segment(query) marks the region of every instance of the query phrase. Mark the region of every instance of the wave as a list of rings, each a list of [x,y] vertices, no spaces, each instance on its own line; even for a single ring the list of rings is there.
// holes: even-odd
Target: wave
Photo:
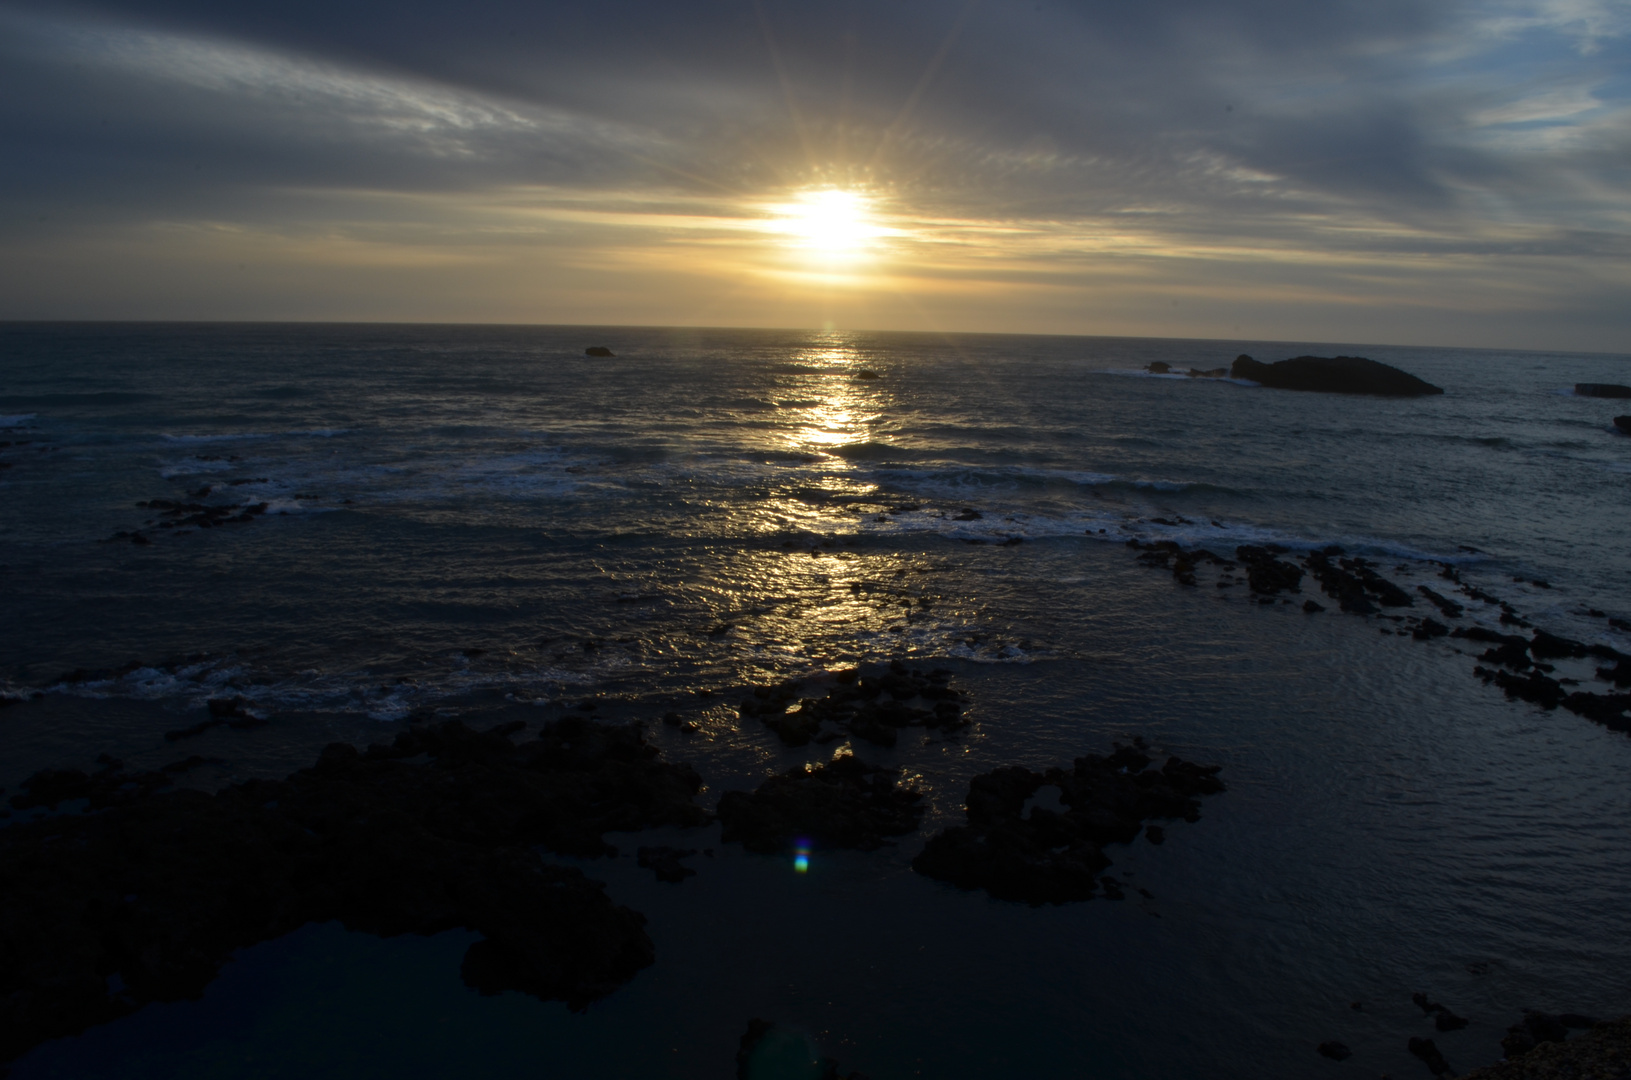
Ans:
[[[0,395],[0,406],[53,406],[133,404],[156,399],[159,395],[141,392],[102,391],[86,393],[72,393],[68,392],[31,395]]]
[[[24,413],[22,414],[0,415],[0,428],[19,427],[35,419],[37,414],[33,413]]]
[[[286,437],[296,437],[331,438],[351,433],[349,428],[318,428],[275,432],[235,432],[208,434],[179,434],[161,433],[159,437],[166,442],[178,444],[197,444],[221,442],[262,440]]]
[[[1151,372],[1145,369],[1100,369],[1095,373],[1124,377],[1200,383],[1225,383],[1241,387],[1256,388],[1262,385],[1254,381],[1226,376],[1192,376],[1183,371],[1171,371],[1163,373]]]

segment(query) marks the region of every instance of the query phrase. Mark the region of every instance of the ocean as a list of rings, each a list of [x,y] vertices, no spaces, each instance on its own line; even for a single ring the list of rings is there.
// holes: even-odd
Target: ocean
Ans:
[[[813,851],[807,871],[719,840],[718,827],[611,836],[621,855],[570,861],[648,919],[657,962],[582,1013],[516,993],[484,998],[459,982],[469,931],[385,940],[321,924],[240,952],[200,1001],[165,1003],[33,1050],[12,1065],[15,1077],[726,1077],[749,1018],[766,1017],[867,1077],[1292,1078],[1331,1066],[1314,1047],[1341,1040],[1366,1074],[1427,1075],[1405,1043],[1429,1035],[1458,1070],[1498,1060],[1502,1034],[1527,1009],[1618,1016],[1631,1004],[1631,736],[1571,712],[1514,700],[1474,674],[1482,644],[1408,632],[1436,610],[1419,585],[1465,606],[1457,625],[1507,633],[1517,624],[1631,654],[1631,443],[1610,422],[1625,404],[1573,395],[1575,382],[1627,382],[1631,357],[1312,343],[651,328],[0,323],[0,786],[111,755],[142,769],[201,755],[181,783],[209,789],[304,768],[332,741],[366,747],[433,718],[540,724],[582,707],[601,721],[643,723],[654,746],[703,775],[702,805],[834,752],[842,744],[787,746],[739,705],[748,687],[891,660],[948,670],[968,700],[966,728],[852,748],[925,792],[923,828],[878,851]],[[1227,789],[1165,839],[1107,848],[1127,899],[1032,906],[953,888],[910,869],[928,836],[961,820],[970,777],[1007,765],[1043,770],[1133,739],[1221,770]],[[1288,560],[1336,545],[1409,593],[1411,606],[1346,613],[1307,576],[1296,594],[1264,598],[1208,568],[1194,587],[1137,556],[1162,540],[1219,554],[1274,544]],[[1147,370],[1225,367],[1241,352],[1269,362],[1306,353],[1366,355],[1444,387],[1443,396],[1397,399],[1294,392]],[[636,866],[635,847],[653,842],[711,851],[678,886]],[[1471,1021],[1441,1033],[1410,999],[1419,990]],[[203,725],[208,700],[225,698],[254,723]],[[1585,665],[1557,672],[1606,693]]]

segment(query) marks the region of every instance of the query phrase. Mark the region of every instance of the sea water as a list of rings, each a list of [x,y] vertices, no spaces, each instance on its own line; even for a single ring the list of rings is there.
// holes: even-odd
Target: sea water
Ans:
[[[1553,632],[1631,652],[1631,562],[1631,441],[1613,430],[1614,401],[1573,397],[1574,382],[1626,382],[1631,357],[1265,342],[625,328],[8,324],[0,330],[0,607],[0,785],[110,753],[137,769],[202,754],[186,782],[206,787],[303,768],[328,741],[386,742],[417,717],[547,720],[589,700],[602,720],[642,722],[666,755],[699,768],[705,804],[835,748],[788,748],[734,707],[743,686],[893,658],[950,668],[971,700],[965,733],[854,749],[927,792],[924,831],[878,853],[814,852],[808,872],[719,843],[716,829],[611,838],[625,855],[576,863],[649,919],[658,962],[581,1015],[516,994],[483,999],[458,982],[468,932],[389,942],[319,926],[240,953],[201,1001],[162,1005],[26,1055],[14,1076],[725,1076],[749,1017],[773,1019],[868,1076],[1301,1077],[1326,1066],[1315,1045],[1345,1041],[1364,1073],[1425,1076],[1404,1042],[1429,1034],[1459,1070],[1498,1059],[1500,1035],[1527,1008],[1619,1015],[1631,1005],[1631,740],[1573,715],[1511,702],[1473,677],[1468,642],[1411,640],[1386,618],[1346,616],[1305,577],[1298,603],[1260,605],[1241,588],[1187,587],[1136,561],[1127,541],[1173,540],[1230,555],[1238,544],[1341,545],[1402,585],[1453,590],[1446,568]],[[969,777],[1002,765],[1055,766],[1137,735],[1185,759],[1220,764],[1229,787],[1165,842],[1108,849],[1130,898],[1035,908],[957,891],[909,870],[926,835],[959,820]],[[1215,369],[1243,351],[1267,362],[1304,353],[1369,355],[1446,388],[1442,397],[1391,399],[1288,392],[1146,369]],[[655,882],[631,854],[653,839],[715,851],[682,886]],[[266,724],[165,740],[232,695]],[[248,520],[174,526],[152,501],[230,507]],[[1409,1001],[1418,989],[1472,1020],[1467,1030],[1438,1034]],[[703,688],[715,694],[687,733],[656,719]],[[1498,627],[1499,610],[1456,593],[1472,622]]]

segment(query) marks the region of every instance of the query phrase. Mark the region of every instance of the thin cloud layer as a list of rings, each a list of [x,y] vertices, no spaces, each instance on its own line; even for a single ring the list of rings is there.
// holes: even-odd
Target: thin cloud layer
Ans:
[[[880,326],[1631,349],[1631,182],[1631,8],[1606,0],[1464,3],[1068,2],[602,4],[558,10],[534,3],[290,3],[229,9],[187,0],[132,0],[70,10],[55,4],[0,6],[0,317],[335,318]],[[800,191],[831,188],[864,193],[874,239],[839,263],[798,251],[781,216]]]

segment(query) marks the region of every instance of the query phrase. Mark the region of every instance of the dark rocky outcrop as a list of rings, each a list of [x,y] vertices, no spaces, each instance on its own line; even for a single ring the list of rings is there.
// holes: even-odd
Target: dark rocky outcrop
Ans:
[[[1631,435],[1631,415],[1621,415],[1613,418],[1613,423],[1616,429],[1625,434]]]
[[[1387,396],[1424,396],[1444,393],[1441,389],[1401,370],[1366,358],[1341,356],[1331,358],[1306,356],[1265,364],[1243,354],[1236,359],[1230,370],[1231,377],[1253,381],[1265,386],[1282,389]]]
[[[1101,883],[1100,872],[1111,864],[1102,849],[1110,843],[1129,843],[1137,838],[1146,818],[1199,820],[1200,796],[1224,791],[1217,766],[1203,767],[1173,757],[1159,770],[1150,770],[1151,759],[1140,742],[1128,748],[1118,744],[1110,756],[1090,755],[1076,759],[1071,770],[1055,768],[1040,774],[1021,767],[1003,767],[972,779],[966,805],[967,825],[950,828],[932,837],[912,865],[917,872],[964,889],[983,889],[996,898],[1039,904],[1092,898]],[[1058,787],[1061,812],[1028,803],[1046,784]]]
[[[683,881],[686,877],[695,875],[697,871],[684,865],[680,860],[697,854],[696,849],[680,849],[664,846],[642,846],[637,849],[637,865],[644,869],[650,869],[660,881],[677,884]]]
[[[1410,1053],[1422,1061],[1435,1076],[1446,1076],[1452,1074],[1453,1070],[1431,1038],[1411,1037],[1408,1042],[1407,1046]]]
[[[821,848],[877,849],[887,838],[915,831],[922,813],[921,792],[899,785],[893,772],[866,764],[851,754],[841,753],[827,765],[795,769],[767,780],[752,793],[729,791],[721,797],[717,810],[724,842],[740,841],[750,851],[766,854],[786,853],[801,838]]]
[[[1601,398],[1613,398],[1618,399],[1631,398],[1631,386],[1616,384],[1594,383],[1576,383],[1574,389],[1575,396]]]
[[[909,727],[949,730],[962,726],[965,695],[950,686],[951,672],[942,668],[924,672],[894,661],[886,668],[840,671],[824,698],[799,698],[800,681],[757,687],[738,706],[742,718],[757,717],[788,746],[830,742],[846,733],[880,746],[896,746],[901,729]]]
[[[600,358],[611,358],[616,355],[607,347],[603,346],[591,346],[585,349],[585,356]]]
[[[1464,1029],[1470,1021],[1457,1015],[1445,1006],[1429,999],[1425,993],[1417,992],[1412,995],[1412,1000],[1423,1012],[1424,1016],[1434,1017],[1436,1029],[1440,1032]]]
[[[1528,1029],[1528,1017],[1546,1015],[1530,1013],[1520,1024],[1509,1030],[1508,1039],[1520,1031],[1524,1032],[1509,1048],[1507,1038],[1502,1041],[1508,1060],[1464,1074],[1463,1080],[1606,1080],[1631,1075],[1631,1016],[1605,1023],[1577,1025],[1592,1029],[1577,1038],[1536,1041]],[[1587,1017],[1567,1017],[1577,1021],[1587,1021]],[[1560,1024],[1565,1017],[1554,1017]]]
[[[1599,1025],[1594,1018],[1576,1014],[1553,1014],[1537,1011],[1526,1011],[1519,1022],[1509,1027],[1501,1043],[1503,1053],[1508,1060],[1516,1059],[1547,1043],[1563,1043],[1567,1038],[1570,1030],[1589,1030]]]
[[[1273,596],[1282,591],[1300,592],[1300,582],[1304,572],[1301,568],[1292,563],[1279,560],[1274,556],[1285,553],[1286,549],[1273,545],[1262,546],[1242,545],[1236,548],[1236,558],[1247,567],[1251,592],[1266,596]]]
[[[1350,1048],[1341,1042],[1333,1040],[1321,1043],[1317,1048],[1319,1054],[1327,1058],[1338,1061],[1346,1060],[1352,1056],[1352,1052]]]
[[[612,903],[601,886],[576,870],[544,862],[536,849],[591,856],[610,852],[603,831],[703,823],[708,816],[692,802],[701,780],[689,766],[664,763],[634,728],[614,728],[573,717],[551,724],[534,740],[513,744],[519,722],[480,733],[455,722],[407,731],[388,746],[330,745],[315,765],[283,780],[251,780],[211,795],[189,790],[159,790],[167,776],[122,774],[113,763],[99,774],[37,774],[13,805],[54,805],[65,798],[87,798],[92,812],[45,817],[0,828],[0,1062],[44,1040],[69,1035],[156,1002],[198,997],[234,950],[283,935],[308,922],[338,920],[350,929],[390,936],[466,927],[484,935],[463,960],[464,981],[485,994],[514,989],[579,1007],[612,991],[654,959],[641,914]]]

